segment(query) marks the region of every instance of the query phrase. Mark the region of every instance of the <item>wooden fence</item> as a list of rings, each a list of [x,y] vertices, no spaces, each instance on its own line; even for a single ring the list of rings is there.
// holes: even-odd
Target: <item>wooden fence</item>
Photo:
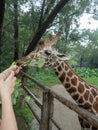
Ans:
[[[39,82],[24,72],[22,70],[21,73],[24,77],[23,86],[24,90],[28,93],[27,94],[31,96],[36,104],[41,110],[41,117],[38,116],[35,111],[33,107],[33,104],[29,103],[27,103],[28,106],[32,112],[32,113],[38,122],[39,124],[39,130],[52,130],[52,124],[54,124],[57,128],[59,130],[63,130],[53,118],[53,112],[54,104],[53,106],[54,98],[56,99],[63,104],[69,108],[74,111],[84,119],[86,119],[89,123],[98,128],[98,117],[97,117],[93,114],[82,108],[68,100],[64,97],[62,95],[58,94],[49,88]],[[43,97],[42,104],[39,100],[28,88],[26,84],[25,79],[29,79],[30,80],[36,84],[41,88],[43,89]]]

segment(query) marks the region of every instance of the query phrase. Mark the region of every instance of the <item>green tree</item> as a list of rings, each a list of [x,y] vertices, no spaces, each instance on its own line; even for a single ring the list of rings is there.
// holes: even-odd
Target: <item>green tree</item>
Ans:
[[[27,54],[35,48],[40,38],[44,38],[47,34],[48,33],[55,33],[59,31],[61,31],[62,35],[59,41],[59,44],[57,45],[61,52],[65,52],[63,53],[69,52],[70,48],[79,42],[83,38],[79,30],[79,19],[81,15],[82,17],[83,12],[87,12],[90,13],[92,12],[90,11],[94,11],[94,7],[92,3],[92,0],[77,0],[60,0],[62,1],[56,0],[42,0],[44,1],[37,0],[39,1],[33,0],[28,1],[26,0],[18,0],[18,16],[14,13],[14,0],[6,0],[5,3],[6,7],[3,28],[2,42],[3,44],[2,48],[3,52],[1,56],[2,57],[3,57],[1,61],[2,61],[1,66],[7,66],[14,60],[21,57],[25,54],[26,55]],[[23,10],[26,5],[28,11]],[[90,10],[88,9],[92,7],[92,9]],[[17,48],[17,51],[15,51],[15,48]],[[15,23],[13,27],[13,22]],[[13,38],[13,34],[15,34],[14,37]],[[16,17],[17,16],[17,21],[16,19],[15,21]]]
[[[3,28],[3,22],[4,18],[5,6],[5,0],[1,0],[3,1],[0,1],[0,56],[2,53],[2,43],[3,45],[2,40],[2,34],[3,30],[2,32]],[[1,61],[1,57],[0,59]],[[1,68],[0,70],[1,72]]]

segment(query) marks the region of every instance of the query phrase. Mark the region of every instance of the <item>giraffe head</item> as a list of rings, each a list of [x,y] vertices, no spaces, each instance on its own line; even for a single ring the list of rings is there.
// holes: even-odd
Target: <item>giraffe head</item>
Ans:
[[[18,62],[20,66],[21,64],[21,66],[25,64],[26,63],[27,63],[32,60],[32,58],[36,60],[37,62],[39,58],[41,58],[48,59],[46,61],[49,59],[54,59],[53,61],[55,61],[55,59],[59,59],[60,60],[65,60],[69,58],[67,57],[63,54],[61,54],[53,47],[56,45],[57,41],[61,34],[59,31],[53,38],[51,35],[47,35],[49,36],[43,41],[40,41],[36,49],[36,50],[33,51],[26,56],[18,60],[17,59],[17,64]],[[47,66],[48,66],[48,65],[46,62]]]
[[[27,63],[33,59],[37,60],[38,58],[39,56],[40,58],[41,53],[45,51],[44,50],[50,49],[50,50],[54,47],[57,42],[57,41],[61,34],[59,31],[53,38],[52,35],[48,35],[46,39],[43,41],[39,41],[38,46],[37,44],[36,50],[33,51],[28,54],[27,56],[23,57],[15,62],[17,62],[17,65],[23,66],[26,62]]]
[[[45,65],[43,66],[51,66],[52,68],[53,64],[54,64],[58,61],[64,61],[68,60],[68,57],[64,54],[57,52],[59,51],[55,49],[55,46],[57,42],[59,37],[60,37],[61,33],[59,31],[52,39],[51,35],[47,35],[49,36],[40,44],[39,42],[39,46],[37,48],[37,54],[35,58],[35,59],[38,58],[44,58],[45,60]]]
[[[63,61],[65,62],[66,61],[70,58],[64,54],[60,53],[55,49],[47,49],[49,50],[46,49],[40,53],[40,58],[46,59],[45,60],[44,68],[45,67],[52,67],[53,68],[58,65]]]

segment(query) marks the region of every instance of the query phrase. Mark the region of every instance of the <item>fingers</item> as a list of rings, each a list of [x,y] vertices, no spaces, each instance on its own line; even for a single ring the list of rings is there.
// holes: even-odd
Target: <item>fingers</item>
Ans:
[[[6,80],[7,78],[10,78],[19,73],[20,70],[23,68],[19,67],[18,66],[14,65],[4,71],[0,74],[0,81],[1,79]],[[13,71],[12,73],[11,71]],[[11,77],[8,77],[11,76]],[[10,75],[11,74],[11,75]]]
[[[0,76],[0,81],[6,79],[6,74],[5,73],[1,73]]]
[[[14,71],[15,75],[16,73],[17,75],[22,68],[17,66],[18,65],[13,65],[15,66],[10,67],[10,70]]]
[[[13,80],[11,79],[16,78],[14,77],[15,75],[15,74],[12,70],[10,74],[6,79],[7,80]]]
[[[16,70],[17,66],[15,65],[7,69],[0,74],[0,79],[6,80],[9,76],[12,70],[14,73],[15,74],[14,70],[15,71]]]
[[[14,65],[9,68],[9,69],[15,72],[18,68],[18,66]]]

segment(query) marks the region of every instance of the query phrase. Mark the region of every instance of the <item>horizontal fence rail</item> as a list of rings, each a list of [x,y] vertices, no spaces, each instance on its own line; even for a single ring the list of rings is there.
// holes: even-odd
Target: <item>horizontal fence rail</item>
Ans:
[[[50,95],[54,98],[55,98],[60,102],[69,108],[74,111],[80,116],[84,119],[85,119],[93,126],[97,128],[98,128],[98,117],[97,117],[93,114],[86,110],[80,107],[76,104],[68,100],[64,97],[56,92],[55,92],[49,88],[44,85],[40,83],[36,80],[30,76],[26,73],[22,71],[21,70],[21,74],[27,78],[28,79],[32,81],[45,91],[46,95]],[[41,103],[32,93],[25,85],[24,88],[26,91],[34,100],[39,107],[40,108],[41,108],[42,110],[43,106]],[[60,127],[52,117],[52,116],[50,117],[46,117],[49,118],[50,118],[52,123],[60,130],[64,130],[61,128]],[[48,128],[50,127],[48,125],[47,128],[41,129],[40,127],[40,130],[52,130],[52,128]],[[47,98],[47,102],[49,101]],[[48,109],[47,111],[49,111]],[[37,120],[39,120],[38,118]],[[42,124],[44,124],[43,122]],[[48,104],[47,105],[48,107]],[[51,112],[50,113],[51,115]]]

